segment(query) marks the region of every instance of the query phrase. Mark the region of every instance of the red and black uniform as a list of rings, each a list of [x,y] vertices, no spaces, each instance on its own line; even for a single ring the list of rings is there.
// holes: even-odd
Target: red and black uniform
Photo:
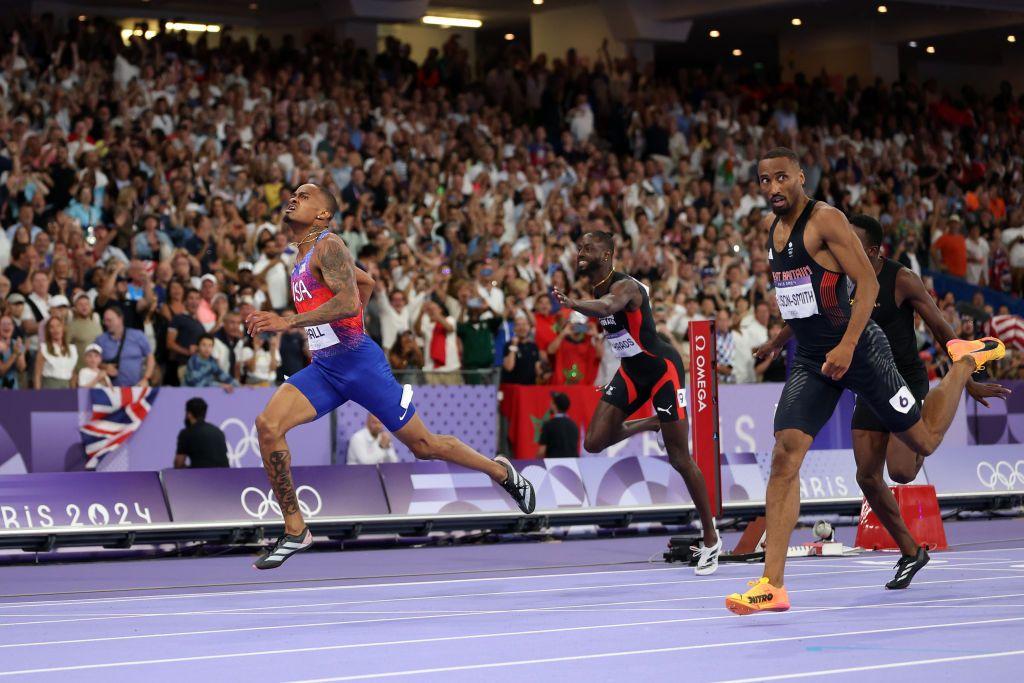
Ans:
[[[647,288],[637,281],[642,297],[641,305],[635,310],[623,310],[598,320],[605,332],[609,350],[620,358],[620,369],[604,390],[602,400],[620,409],[629,416],[651,399],[660,422],[674,422],[686,416],[686,400],[684,366],[678,350],[657,333]],[[633,279],[624,273],[613,271],[610,278],[610,286],[623,279]]]

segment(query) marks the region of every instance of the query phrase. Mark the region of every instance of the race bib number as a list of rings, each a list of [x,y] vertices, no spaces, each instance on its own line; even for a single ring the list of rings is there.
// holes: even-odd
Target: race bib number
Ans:
[[[621,331],[607,336],[607,340],[612,351],[617,357],[622,358],[635,356],[643,352],[641,347],[625,329]]]
[[[810,317],[819,313],[818,306],[810,276],[776,283],[777,300],[782,318],[787,320],[805,318]]]
[[[339,343],[339,340],[333,328],[328,324],[313,326],[305,328],[307,336],[308,346],[311,351],[321,350]]]

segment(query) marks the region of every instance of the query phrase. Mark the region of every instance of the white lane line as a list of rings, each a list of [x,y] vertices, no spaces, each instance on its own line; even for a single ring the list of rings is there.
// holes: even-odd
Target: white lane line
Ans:
[[[736,647],[784,642],[863,635],[901,631],[910,631],[1022,621],[1024,617],[1014,618],[902,627],[795,636],[717,643],[708,643],[670,647],[545,658],[540,659],[509,661],[378,673],[353,675],[296,681],[292,683],[322,683],[392,677],[413,676],[436,673],[485,669],[597,659],[731,647]]]
[[[340,606],[358,604],[376,604],[417,600],[445,599],[466,597],[519,596],[530,593],[551,593],[625,587],[662,586],[673,584],[692,584],[722,581],[736,581],[738,577],[719,577],[711,578],[617,584],[608,585],[537,589],[488,593],[453,594],[432,596],[414,596],[373,600],[344,601],[237,608],[132,614],[118,614],[96,617],[86,617],[70,614],[65,618],[44,620],[0,623],[0,628],[59,623],[71,623],[128,619],[191,616],[229,616],[263,612],[276,609],[285,610],[306,607]],[[883,571],[879,568],[837,571],[815,572],[796,574],[791,573],[790,577],[825,576],[832,576],[840,574],[856,574]],[[840,590],[838,588],[803,590],[812,592],[823,590]],[[877,587],[873,585],[846,587],[849,588],[868,588]]]
[[[379,646],[388,646],[435,642],[566,632],[690,622],[735,619],[735,614],[644,622],[628,622],[620,624],[544,629],[531,631],[460,635],[386,642],[333,645],[193,656],[74,665],[0,672],[0,677],[41,673],[90,670],[187,662],[343,650]],[[461,666],[409,671],[359,675],[352,677],[331,678],[321,680],[356,680],[378,676],[383,677],[518,665],[530,663],[541,663],[660,652],[667,652],[729,646],[856,635],[1023,621],[1024,617],[1007,618],[890,628],[827,634],[806,635],[756,641],[739,641],[731,643],[716,643],[615,653],[604,653],[591,655]],[[794,611],[793,615],[814,614],[821,612],[895,606],[881,603],[877,605],[868,605],[834,608],[812,608]],[[911,601],[906,604],[942,601]],[[963,600],[966,598],[951,598],[946,601]]]
[[[1024,655],[1024,649],[969,655],[897,662],[882,664],[785,674],[722,681],[719,683],[753,683],[757,682],[785,680],[868,671],[934,664]]]
[[[409,621],[422,619],[514,613],[539,613],[578,609],[582,607],[614,607],[626,605],[689,601],[709,599],[722,599],[719,595],[598,603],[588,605],[570,605],[512,610],[468,611],[461,614],[449,614],[362,620],[341,620],[307,623],[216,629],[150,634],[136,634],[124,636],[106,636],[55,641],[1,644],[0,649],[148,639],[229,633],[269,631],[336,626],[394,621]],[[957,602],[1022,597],[1024,593],[990,595],[884,603],[860,606],[838,606],[801,609],[793,612],[798,613],[852,609],[917,606],[948,602]],[[721,616],[639,623],[635,625],[672,623],[730,618],[730,614]],[[876,588],[873,585],[808,589],[800,592],[814,592]],[[548,633],[548,628],[537,631],[527,631],[508,635],[521,635],[533,633]],[[606,625],[560,629],[571,630],[597,628],[606,628]],[[351,647],[373,647],[375,643],[349,645]],[[400,643],[432,642],[432,640],[417,639]],[[928,583],[953,583],[953,581],[933,581]],[[459,637],[442,637],[441,640],[453,640]],[[991,580],[986,578],[967,580],[972,581]],[[671,611],[691,611],[683,608]],[[491,637],[484,635],[467,637]],[[697,611],[708,608],[693,608]],[[966,607],[988,607],[983,605]]]
[[[638,569],[558,573],[514,576],[510,577],[487,577],[435,580],[327,586],[318,586],[237,591],[202,592],[149,596],[134,596],[54,601],[0,602],[0,610],[11,609],[27,606],[93,604],[106,604],[123,602],[222,597],[268,593],[275,595],[288,594],[299,592],[312,592],[397,587],[504,581],[583,576],[592,576],[644,572],[682,571],[681,567],[658,567]],[[972,553],[993,552],[1002,552],[1024,550],[1023,548],[961,551],[941,551],[944,556]],[[692,581],[701,582],[733,580],[729,577],[712,578],[703,577]],[[821,558],[815,558],[815,564],[827,561]]]
[[[665,567],[633,570],[618,570],[603,572],[583,572],[568,574],[527,575],[514,577],[489,577],[427,581],[346,585],[325,587],[306,587],[286,589],[271,589],[255,591],[233,591],[227,592],[176,594],[170,595],[87,599],[79,600],[45,601],[0,603],[0,610],[24,607],[69,606],[120,603],[125,602],[152,601],[229,596],[259,596],[264,594],[275,596],[290,594],[294,592],[356,590],[371,588],[422,586],[501,581],[526,580],[567,577],[590,576],[599,576],[607,574],[614,574],[669,571],[683,573],[683,569],[679,567]],[[859,568],[854,570],[840,571],[824,571],[800,573],[791,572],[790,577],[811,576],[822,576],[849,573],[857,573],[879,571],[880,568]],[[706,583],[742,580],[742,576],[698,577],[675,581],[675,583]],[[565,590],[588,587],[568,586]],[[668,583],[667,581],[652,583]],[[564,590],[558,588],[550,590]]]

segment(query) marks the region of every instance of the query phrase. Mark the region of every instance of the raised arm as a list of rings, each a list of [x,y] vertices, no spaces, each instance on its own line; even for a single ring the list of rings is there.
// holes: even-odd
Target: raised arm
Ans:
[[[863,247],[844,215],[836,209],[826,209],[820,213],[817,228],[824,243],[839,264],[841,270],[856,283],[856,294],[846,332],[838,346],[828,354],[822,368],[822,373],[834,380],[838,380],[844,376],[849,368],[855,348],[870,318],[879,290],[877,278]]]
[[[628,308],[638,306],[642,300],[638,283],[630,278],[616,281],[604,296],[595,300],[576,300],[557,289],[553,289],[554,294],[561,304],[590,317],[606,317]]]

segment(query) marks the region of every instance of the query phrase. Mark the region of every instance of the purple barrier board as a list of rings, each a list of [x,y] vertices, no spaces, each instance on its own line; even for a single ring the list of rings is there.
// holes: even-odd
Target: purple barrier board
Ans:
[[[970,444],[986,445],[1005,444],[1024,444],[1024,381],[1003,381],[999,383],[1009,387],[1013,392],[1006,401],[991,401],[988,409],[974,401],[967,401],[967,419]]]
[[[436,433],[454,435],[472,448],[488,456],[494,455],[497,441],[497,388],[493,386],[460,386],[424,385],[414,387],[413,402],[418,414],[430,430]],[[356,403],[349,402],[336,410],[336,444],[335,463],[346,463],[348,443],[354,433],[365,426],[367,411]],[[396,454],[402,461],[411,462],[416,459],[405,445],[393,439]]]
[[[485,474],[440,461],[418,461],[409,463],[389,463],[378,465],[391,512],[395,514],[445,514],[483,512],[506,512],[516,509],[508,494]]]
[[[1000,444],[985,446],[974,446],[962,448],[955,452],[936,453],[926,459],[925,466],[929,482],[936,486],[937,494],[981,494],[1015,492],[1024,493],[1024,449],[1018,444]]]
[[[681,477],[669,463],[666,458],[625,456],[614,458],[586,458],[580,460],[579,465],[589,504],[593,506],[628,506],[674,504],[691,504],[692,500]]]
[[[538,511],[588,507],[589,505],[580,471],[580,461],[576,458],[550,458],[533,460],[513,461],[514,466],[534,485]]]
[[[255,424],[255,420],[276,389],[267,387],[240,388],[229,394],[218,388],[200,389],[165,387],[160,390],[151,412],[123,449],[108,456],[110,468],[119,469],[119,460],[124,459],[129,470],[160,470],[170,467],[174,460],[178,433],[183,427],[185,402],[196,395],[208,403],[207,421],[224,431],[228,449],[228,457],[232,468],[262,467]],[[287,435],[294,466],[331,465],[331,440],[330,417],[324,418],[296,428]]]
[[[397,514],[429,514],[519,511],[508,494],[487,475],[443,462],[427,461],[417,461],[409,463],[391,463],[378,465],[391,512]],[[581,473],[581,462],[575,458],[544,459],[513,461],[514,466],[534,484],[538,511],[588,507],[588,501]]]
[[[70,390],[22,390],[0,392],[0,474],[31,472],[61,472],[71,469],[80,469],[84,462],[84,451],[78,429],[80,424],[78,391]]]
[[[175,522],[276,521],[280,519],[280,508],[275,498],[266,474],[262,468],[167,470],[162,475],[172,518]],[[389,511],[376,466],[293,467],[293,479],[300,509],[306,519],[359,515],[386,515]]]
[[[5,529],[46,528],[58,526],[76,527],[158,523],[170,521],[157,473],[103,473],[81,472],[8,475],[0,476],[0,525]]]

